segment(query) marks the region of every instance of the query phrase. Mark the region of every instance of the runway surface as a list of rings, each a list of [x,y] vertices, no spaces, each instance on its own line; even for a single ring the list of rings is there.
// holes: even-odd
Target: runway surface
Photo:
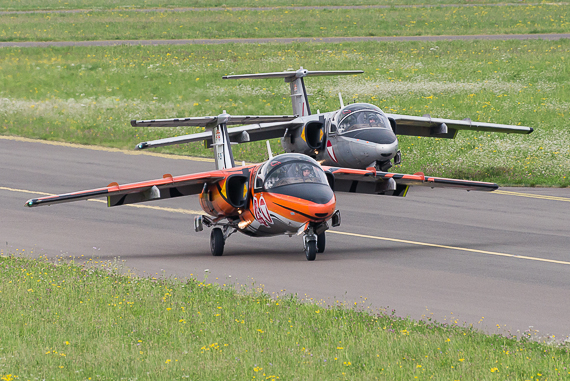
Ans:
[[[119,184],[159,178],[165,173],[177,175],[213,169],[213,161],[103,149],[94,149],[62,144],[52,144],[0,136],[0,202],[2,213],[0,221],[0,250],[4,253],[29,253],[52,256],[60,255],[107,259],[119,257],[140,274],[203,278],[207,268],[209,281],[263,285],[268,293],[292,293],[326,303],[341,301],[374,310],[395,310],[396,315],[417,319],[431,317],[441,322],[473,325],[488,332],[501,333],[531,330],[534,336],[555,335],[557,340],[570,336],[570,189],[540,188],[503,188],[493,193],[412,187],[406,198],[338,193],[337,207],[342,211],[342,226],[327,233],[327,250],[313,262],[305,261],[300,237],[250,238],[236,233],[228,239],[223,257],[212,257],[209,250],[209,231],[194,233],[192,217],[199,208],[196,196],[145,204],[141,207],[128,206],[107,208],[104,202],[84,201],[48,207],[24,208],[25,201],[45,193],[54,194],[105,186],[115,180]]]

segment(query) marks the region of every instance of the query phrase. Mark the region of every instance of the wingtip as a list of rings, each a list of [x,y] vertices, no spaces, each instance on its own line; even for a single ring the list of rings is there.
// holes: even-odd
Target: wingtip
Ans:
[[[130,122],[131,126],[136,127],[137,121],[135,120],[131,120]]]
[[[37,205],[37,203],[38,199],[28,199],[30,200],[26,201],[25,206],[28,207],[32,207]]]
[[[135,148],[135,149],[139,150],[144,149],[148,147],[148,143],[146,142],[142,142],[138,144],[137,144]]]
[[[533,132],[534,130],[534,128],[530,127],[530,131],[527,133],[529,134]]]

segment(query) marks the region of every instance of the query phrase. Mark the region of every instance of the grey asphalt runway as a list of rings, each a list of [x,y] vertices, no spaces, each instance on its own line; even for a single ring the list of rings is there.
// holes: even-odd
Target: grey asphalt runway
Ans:
[[[263,285],[268,293],[297,293],[299,297],[329,304],[340,301],[374,311],[383,310],[416,319],[431,317],[441,322],[468,324],[491,333],[522,332],[530,329],[535,338],[554,334],[558,340],[570,336],[570,189],[540,188],[504,188],[492,193],[413,187],[405,198],[347,194],[338,194],[337,208],[342,211],[342,226],[327,232],[327,250],[313,262],[305,261],[300,237],[250,238],[236,233],[228,239],[223,257],[212,257],[209,251],[209,231],[194,233],[192,217],[199,208],[196,196],[143,204],[143,208],[128,206],[107,208],[104,202],[84,201],[47,207],[25,208],[25,201],[45,193],[62,193],[104,186],[113,181],[124,183],[160,178],[165,173],[177,175],[212,169],[214,164],[208,160],[197,161],[184,158],[52,144],[0,136],[0,202],[2,213],[0,220],[0,250],[3,254],[24,252],[28,255],[67,256],[108,259],[118,257],[142,275],[151,275],[204,278],[206,268],[209,281]]]

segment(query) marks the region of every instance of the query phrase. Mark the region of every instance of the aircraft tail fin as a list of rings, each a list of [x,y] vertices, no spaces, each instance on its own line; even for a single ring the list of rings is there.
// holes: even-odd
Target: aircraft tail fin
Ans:
[[[257,79],[282,78],[290,84],[293,112],[297,116],[302,116],[311,115],[308,99],[303,77],[314,76],[347,75],[361,74],[364,71],[358,70],[317,71],[310,71],[302,67],[295,71],[290,71],[267,73],[232,75],[223,76],[223,79],[243,79],[248,78]]]
[[[212,130],[212,145],[214,152],[214,157],[216,169],[226,169],[235,167],[234,159],[227,127],[227,122],[230,116],[225,109],[222,114],[218,115],[218,119],[216,125]]]

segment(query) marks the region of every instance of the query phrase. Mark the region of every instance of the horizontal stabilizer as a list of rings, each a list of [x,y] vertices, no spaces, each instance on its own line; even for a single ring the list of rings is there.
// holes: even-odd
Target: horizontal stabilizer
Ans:
[[[326,71],[311,71],[304,69],[302,67],[298,70],[294,71],[289,71],[266,73],[250,74],[232,75],[228,75],[221,77],[224,79],[243,79],[247,78],[256,79],[284,78],[288,78],[292,79],[297,78],[301,78],[311,76],[321,76],[344,75],[348,75],[361,74],[364,72],[361,70],[348,70]]]

